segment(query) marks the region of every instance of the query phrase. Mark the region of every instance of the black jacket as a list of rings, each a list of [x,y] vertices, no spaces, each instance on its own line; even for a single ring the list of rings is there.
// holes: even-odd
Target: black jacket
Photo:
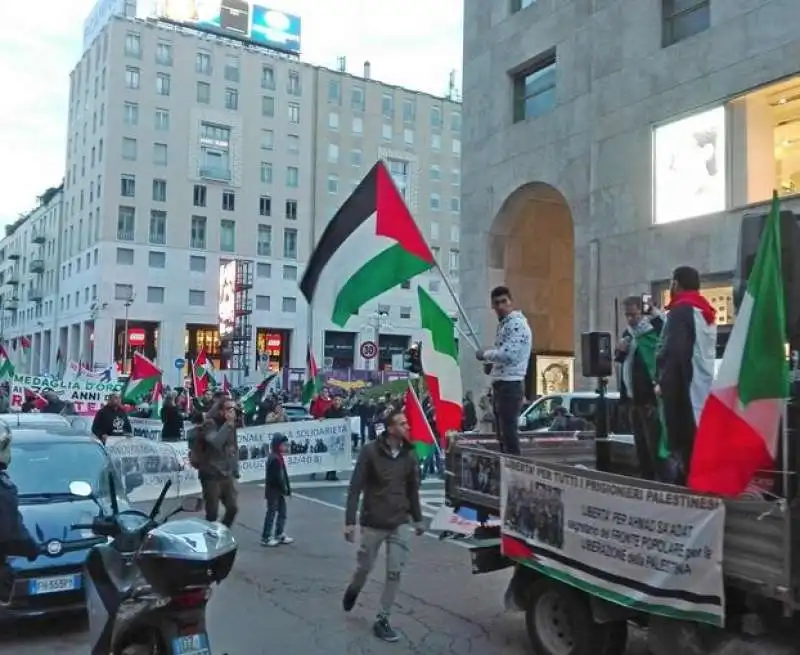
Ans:
[[[285,463],[281,457],[275,453],[271,453],[268,457],[266,465],[265,497],[269,499],[278,496],[291,496],[291,485]]]
[[[127,414],[122,407],[113,407],[110,405],[104,405],[96,414],[94,418],[91,431],[97,437],[102,439],[108,436],[115,436],[132,435],[133,431]]]
[[[0,563],[8,556],[23,556],[31,559],[35,558],[39,550],[38,546],[26,528],[19,512],[18,493],[17,488],[4,468],[0,470]]]
[[[183,435],[183,426],[184,422],[181,414],[177,407],[174,405],[164,405],[161,410],[160,414],[160,418],[163,424],[162,431],[162,438],[166,440],[179,440]]]
[[[623,402],[634,402],[637,406],[656,405],[656,398],[654,390],[655,380],[651,379],[644,361],[639,352],[634,350],[633,373],[633,389],[628,390],[620,372],[619,385],[620,397]],[[657,334],[661,335],[664,325],[664,320],[660,317],[653,317],[650,323]],[[615,357],[616,362],[623,364],[629,354],[616,350]],[[622,334],[622,339],[629,339],[633,336],[627,327]]]

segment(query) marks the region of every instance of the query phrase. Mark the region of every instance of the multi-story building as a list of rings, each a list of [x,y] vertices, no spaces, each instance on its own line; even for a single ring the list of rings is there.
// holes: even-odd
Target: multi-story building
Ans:
[[[219,358],[218,295],[220,265],[234,259],[253,260],[253,359],[266,352],[271,366],[304,368],[307,342],[338,366],[364,367],[357,345],[377,326],[385,365],[419,330],[411,289],[391,292],[340,331],[312,314],[298,291],[298,283],[315,238],[349,192],[379,157],[385,157],[425,232],[456,274],[458,266],[458,187],[460,114],[456,103],[385,85],[370,79],[322,69],[242,42],[155,21],[111,16],[71,74],[63,224],[53,236],[60,245],[60,259],[52,274],[58,278],[58,295],[53,308],[62,352],[67,359],[103,363],[139,349],[165,367],[202,349]],[[420,281],[441,296],[449,311],[453,305],[432,275]],[[13,334],[35,336],[39,326],[29,321],[14,325]]]
[[[38,372],[55,370],[55,361],[60,346],[62,354],[66,354],[66,331],[61,329],[57,313],[60,279],[58,273],[61,254],[61,241],[64,201],[63,186],[48,188],[40,197],[38,207],[5,228],[5,237],[0,244],[0,311],[0,339],[4,341],[9,355],[13,361],[24,369]]]
[[[493,320],[484,307],[490,287],[506,281],[533,325],[539,363],[531,393],[539,391],[549,368],[561,384],[571,383],[570,360],[581,331],[614,329],[623,318],[614,315],[619,300],[630,294],[650,293],[663,305],[672,269],[679,265],[693,265],[703,274],[704,292],[717,307],[721,346],[733,321],[732,282],[736,266],[739,225],[744,213],[766,213],[773,187],[781,193],[784,208],[799,210],[800,168],[800,38],[785,18],[796,4],[790,0],[731,2],[724,0],[617,0],[606,3],[525,1],[501,3],[465,1],[463,221],[462,287],[474,292],[463,296],[466,310],[488,335]],[[467,385],[477,389],[486,382],[470,364]]]

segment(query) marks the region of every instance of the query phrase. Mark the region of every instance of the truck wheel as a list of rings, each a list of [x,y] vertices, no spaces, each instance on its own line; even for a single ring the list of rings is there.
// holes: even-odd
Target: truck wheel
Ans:
[[[531,589],[526,615],[526,624],[528,635],[534,650],[539,655],[621,655],[627,640],[627,625],[623,622],[600,624],[594,621],[588,598],[580,592],[566,585],[547,578],[540,578]]]

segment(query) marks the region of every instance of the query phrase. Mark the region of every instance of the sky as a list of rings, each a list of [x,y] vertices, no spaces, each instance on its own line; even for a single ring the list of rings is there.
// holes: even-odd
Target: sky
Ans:
[[[12,222],[21,214],[35,207],[37,197],[49,187],[60,184],[64,171],[69,73],[81,55],[83,22],[96,0],[38,0],[35,5],[7,0],[0,26],[0,88],[6,89],[0,108],[0,145],[6,153],[5,164],[0,171],[0,226]],[[456,70],[460,82],[462,54],[462,0],[406,0],[402,3],[377,2],[373,0],[261,0],[260,4],[300,16],[302,20],[302,60],[334,68],[338,57],[346,56],[348,72],[361,74],[365,59],[371,62],[373,79],[441,95],[446,93],[450,70]]]

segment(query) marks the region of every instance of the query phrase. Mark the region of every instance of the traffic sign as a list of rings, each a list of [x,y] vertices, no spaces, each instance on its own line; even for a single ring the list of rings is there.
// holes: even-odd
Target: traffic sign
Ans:
[[[174,367],[178,370],[182,370],[185,366],[187,361],[183,358],[176,358],[174,362]]]
[[[373,359],[377,356],[378,352],[378,347],[374,341],[363,341],[360,346],[360,353],[363,358],[367,360]]]
[[[266,362],[269,360],[269,356],[268,353],[264,352],[262,352],[259,357],[260,361],[262,362]]]

